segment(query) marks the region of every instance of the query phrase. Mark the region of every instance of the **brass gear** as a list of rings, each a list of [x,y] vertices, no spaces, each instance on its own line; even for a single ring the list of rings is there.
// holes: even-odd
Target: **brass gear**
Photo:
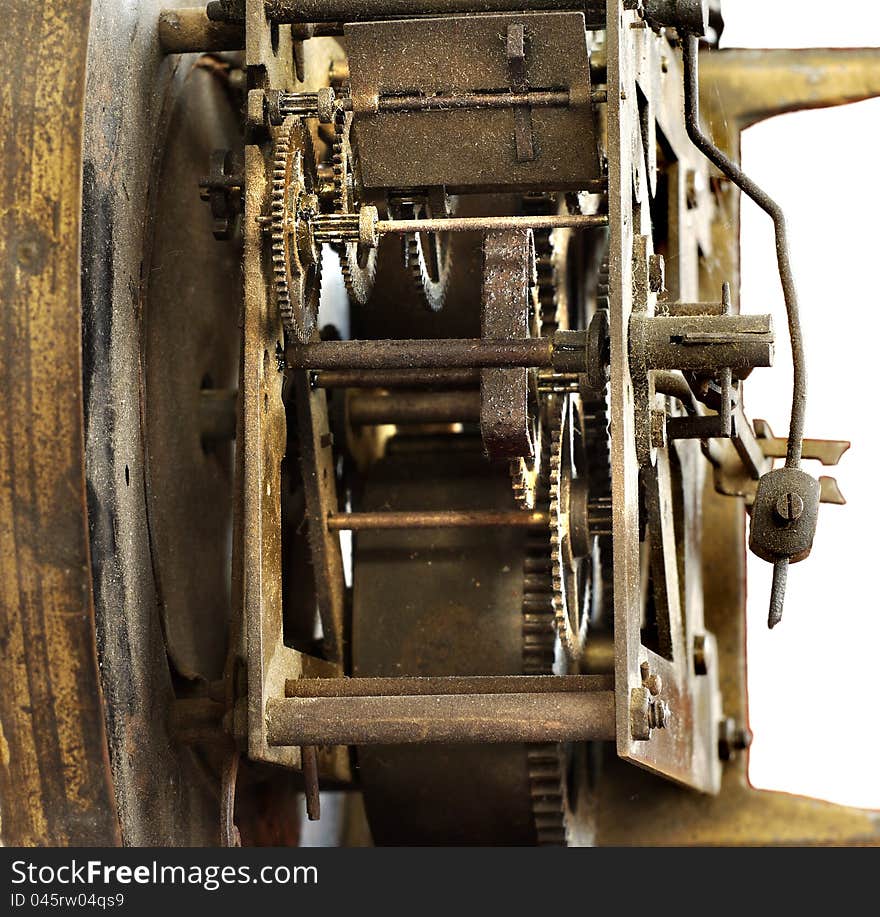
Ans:
[[[558,743],[528,744],[526,750],[533,819],[537,846],[567,846],[583,843],[591,831],[583,800],[587,793],[583,746]],[[550,537],[548,530],[535,530],[528,533],[525,550],[523,584],[523,673],[527,675],[554,675],[556,635]],[[550,436],[543,439],[542,473],[539,478],[536,505],[548,509],[549,499]],[[551,395],[542,406],[546,415],[555,399]]]
[[[588,569],[586,561],[577,555],[574,549],[570,521],[572,486],[582,462],[583,440],[576,396],[567,394],[560,396],[551,420],[549,523],[554,622],[569,672],[578,672],[583,654],[587,623],[586,592],[582,576]]]
[[[352,113],[340,110],[337,114],[334,123],[334,140],[332,152],[332,163],[334,179],[334,206],[337,213],[357,213],[361,200],[358,185],[358,165],[355,152],[351,142]],[[343,278],[350,300],[359,305],[364,305],[368,302],[375,283],[378,260],[378,248],[354,242],[342,244],[338,250]]]
[[[303,119],[289,116],[283,123],[276,138],[272,180],[270,219],[273,275],[279,312],[286,334],[302,343],[308,343],[316,335],[321,284],[321,248],[313,242],[308,223],[318,209],[315,159],[310,135]]]

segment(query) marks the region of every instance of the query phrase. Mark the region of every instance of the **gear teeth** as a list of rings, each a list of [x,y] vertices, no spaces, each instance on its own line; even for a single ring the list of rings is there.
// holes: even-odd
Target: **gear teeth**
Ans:
[[[291,191],[295,181],[305,191],[307,183],[306,174],[307,160],[311,153],[310,142],[300,120],[290,116],[281,127],[275,144],[270,205],[271,249],[272,270],[278,310],[286,334],[304,343],[310,340],[316,326],[321,284],[320,255],[313,271],[304,273],[297,269],[299,263],[290,250],[288,222],[297,218],[292,212]],[[302,131],[301,142],[294,143],[295,130]],[[296,168],[298,173],[295,179],[292,173]]]
[[[555,659],[556,632],[554,623],[552,569],[549,559],[549,539],[546,530],[528,533],[523,570],[522,636],[523,673],[527,675],[552,675]],[[567,794],[564,763],[565,755],[563,748],[557,744],[538,744],[526,746],[528,776],[536,841],[539,846],[566,846],[568,842],[567,817]],[[535,489],[537,505],[547,505],[549,471],[550,438],[542,433],[538,453],[540,460]]]
[[[550,470],[549,535],[552,571],[554,624],[566,658],[576,667],[579,662],[582,647],[580,635],[572,625],[569,605],[578,598],[569,595],[564,567],[566,563],[564,551],[565,543],[565,509],[561,504],[561,492],[566,428],[570,421],[573,399],[571,395],[562,396],[559,409],[553,414],[551,434]]]
[[[357,202],[352,199],[350,184],[351,171],[353,167],[353,154],[351,149],[350,134],[352,119],[351,113],[339,111],[334,122],[334,141],[331,160],[334,179],[334,207],[337,213],[351,213],[356,210]],[[362,266],[360,262],[359,247],[358,243],[346,243],[337,248],[344,282],[350,300],[359,305],[366,305],[370,297],[375,281],[378,258],[376,249],[370,250],[366,257],[366,263]]]
[[[405,263],[428,308],[435,313],[443,309],[451,266],[451,241],[447,238],[441,237],[434,242],[438,249],[439,276],[436,280],[431,277],[421,237],[418,233],[405,236]]]

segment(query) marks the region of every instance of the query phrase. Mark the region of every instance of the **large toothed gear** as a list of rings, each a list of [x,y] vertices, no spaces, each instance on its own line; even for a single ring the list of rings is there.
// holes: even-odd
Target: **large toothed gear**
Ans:
[[[355,151],[351,141],[352,113],[340,110],[336,115],[334,122],[333,166],[334,182],[334,206],[337,213],[357,213],[361,203],[358,181],[358,165]],[[374,286],[378,260],[378,248],[354,242],[342,244],[339,250],[341,269],[349,298],[358,305],[366,305]]]
[[[550,548],[554,621],[568,669],[577,673],[582,660],[588,617],[586,604],[589,593],[590,559],[578,554],[573,543],[571,518],[573,485],[578,474],[578,466],[583,464],[583,440],[577,396],[565,395],[559,397],[551,423],[549,516],[550,520]]]
[[[315,160],[310,134],[302,118],[289,117],[282,125],[277,136],[273,169],[271,211],[270,217],[273,272],[277,303],[285,334],[303,344],[313,340],[317,330],[321,283],[321,247],[314,240],[308,223],[318,210]]]

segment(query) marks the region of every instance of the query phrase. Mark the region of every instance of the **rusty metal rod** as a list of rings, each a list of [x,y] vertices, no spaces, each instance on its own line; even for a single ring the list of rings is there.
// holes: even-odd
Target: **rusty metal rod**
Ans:
[[[553,351],[552,340],[544,338],[492,340],[468,339],[345,341],[332,341],[290,345],[286,352],[287,367],[291,369],[368,370],[466,368],[551,367]]]
[[[225,709],[224,704],[206,697],[177,698],[170,708],[168,719],[168,730],[171,737],[177,742],[183,744],[193,744],[226,745],[232,743],[232,738],[225,730],[223,724]]]
[[[270,700],[267,705],[267,739],[270,746],[321,745],[369,745],[441,743],[529,743],[598,740],[612,740],[616,737],[614,692],[603,690],[497,694],[285,698]]]
[[[360,394],[352,396],[348,403],[348,418],[353,427],[386,424],[408,424],[478,422],[480,417],[480,391],[474,390],[461,392],[400,392],[392,395],[372,394]]]
[[[608,216],[601,214],[563,214],[553,215],[486,216],[432,218],[405,220],[378,220],[374,227],[379,235],[446,232],[486,232],[498,230],[572,228],[584,228],[608,225]]]
[[[613,679],[603,674],[582,676],[451,676],[309,678],[287,679],[285,687],[285,697],[369,697],[443,695],[461,696],[466,695],[583,692],[613,690]]]
[[[319,771],[318,767],[317,750],[316,745],[304,745],[301,749],[301,766],[304,784],[307,817],[311,821],[319,821],[321,812],[320,801]]]
[[[460,389],[479,385],[481,372],[477,369],[408,370],[404,369],[387,371],[369,370],[321,370],[312,373],[311,384],[314,388],[373,388],[406,389],[430,388],[445,389]]]
[[[244,29],[242,25],[209,20],[204,7],[186,8],[160,11],[157,30],[160,45],[164,53],[181,53],[242,50],[245,46]]]
[[[549,513],[540,511],[504,510],[460,510],[432,511],[401,511],[334,513],[327,517],[327,526],[329,531],[349,531],[456,528],[515,527],[540,528],[549,526]]]
[[[570,94],[568,90],[534,90],[525,92],[499,92],[463,93],[452,95],[391,95],[379,96],[378,109],[380,113],[422,111],[447,111],[465,109],[504,109],[524,106],[533,107],[568,107],[570,103]]]

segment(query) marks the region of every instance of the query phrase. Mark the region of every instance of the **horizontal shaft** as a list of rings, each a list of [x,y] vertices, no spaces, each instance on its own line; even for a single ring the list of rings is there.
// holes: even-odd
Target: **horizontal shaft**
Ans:
[[[552,367],[553,345],[549,338],[492,340],[461,339],[412,340],[408,339],[335,341],[291,345],[286,352],[287,367],[293,369],[325,369],[329,370],[479,368]]]
[[[379,220],[376,224],[375,228],[379,235],[442,232],[486,232],[498,230],[572,228],[587,228],[607,225],[609,219],[604,215],[555,215],[480,216],[474,217],[455,217],[402,220]]]
[[[208,18],[204,6],[199,7],[165,10],[160,12],[157,29],[159,42],[164,53],[214,52],[240,50],[246,46],[243,25],[212,21]]]
[[[327,745],[376,745],[426,743],[518,743],[611,740],[615,739],[615,705],[613,691],[590,691],[519,693],[284,698],[272,700],[267,704],[267,735],[269,744],[275,746]]]
[[[385,371],[372,369],[361,370],[324,370],[313,372],[311,383],[314,388],[369,388],[414,389],[432,388],[441,389],[454,389],[480,385],[480,371],[476,369],[448,369],[420,370],[402,369]]]
[[[401,511],[334,513],[327,517],[327,526],[330,531],[355,531],[378,530],[507,527],[543,528],[549,526],[549,513],[536,511],[532,512],[517,510],[455,510],[441,511]]]
[[[522,106],[535,107],[567,107],[570,103],[570,95],[568,91],[533,91],[524,92],[472,92],[453,95],[426,95],[380,96],[378,102],[378,112],[445,111],[465,109],[504,109]]]
[[[480,394],[478,390],[462,392],[398,392],[393,395],[371,394],[358,394],[352,397],[348,404],[348,418],[353,427],[368,425],[478,422],[480,414]]]

